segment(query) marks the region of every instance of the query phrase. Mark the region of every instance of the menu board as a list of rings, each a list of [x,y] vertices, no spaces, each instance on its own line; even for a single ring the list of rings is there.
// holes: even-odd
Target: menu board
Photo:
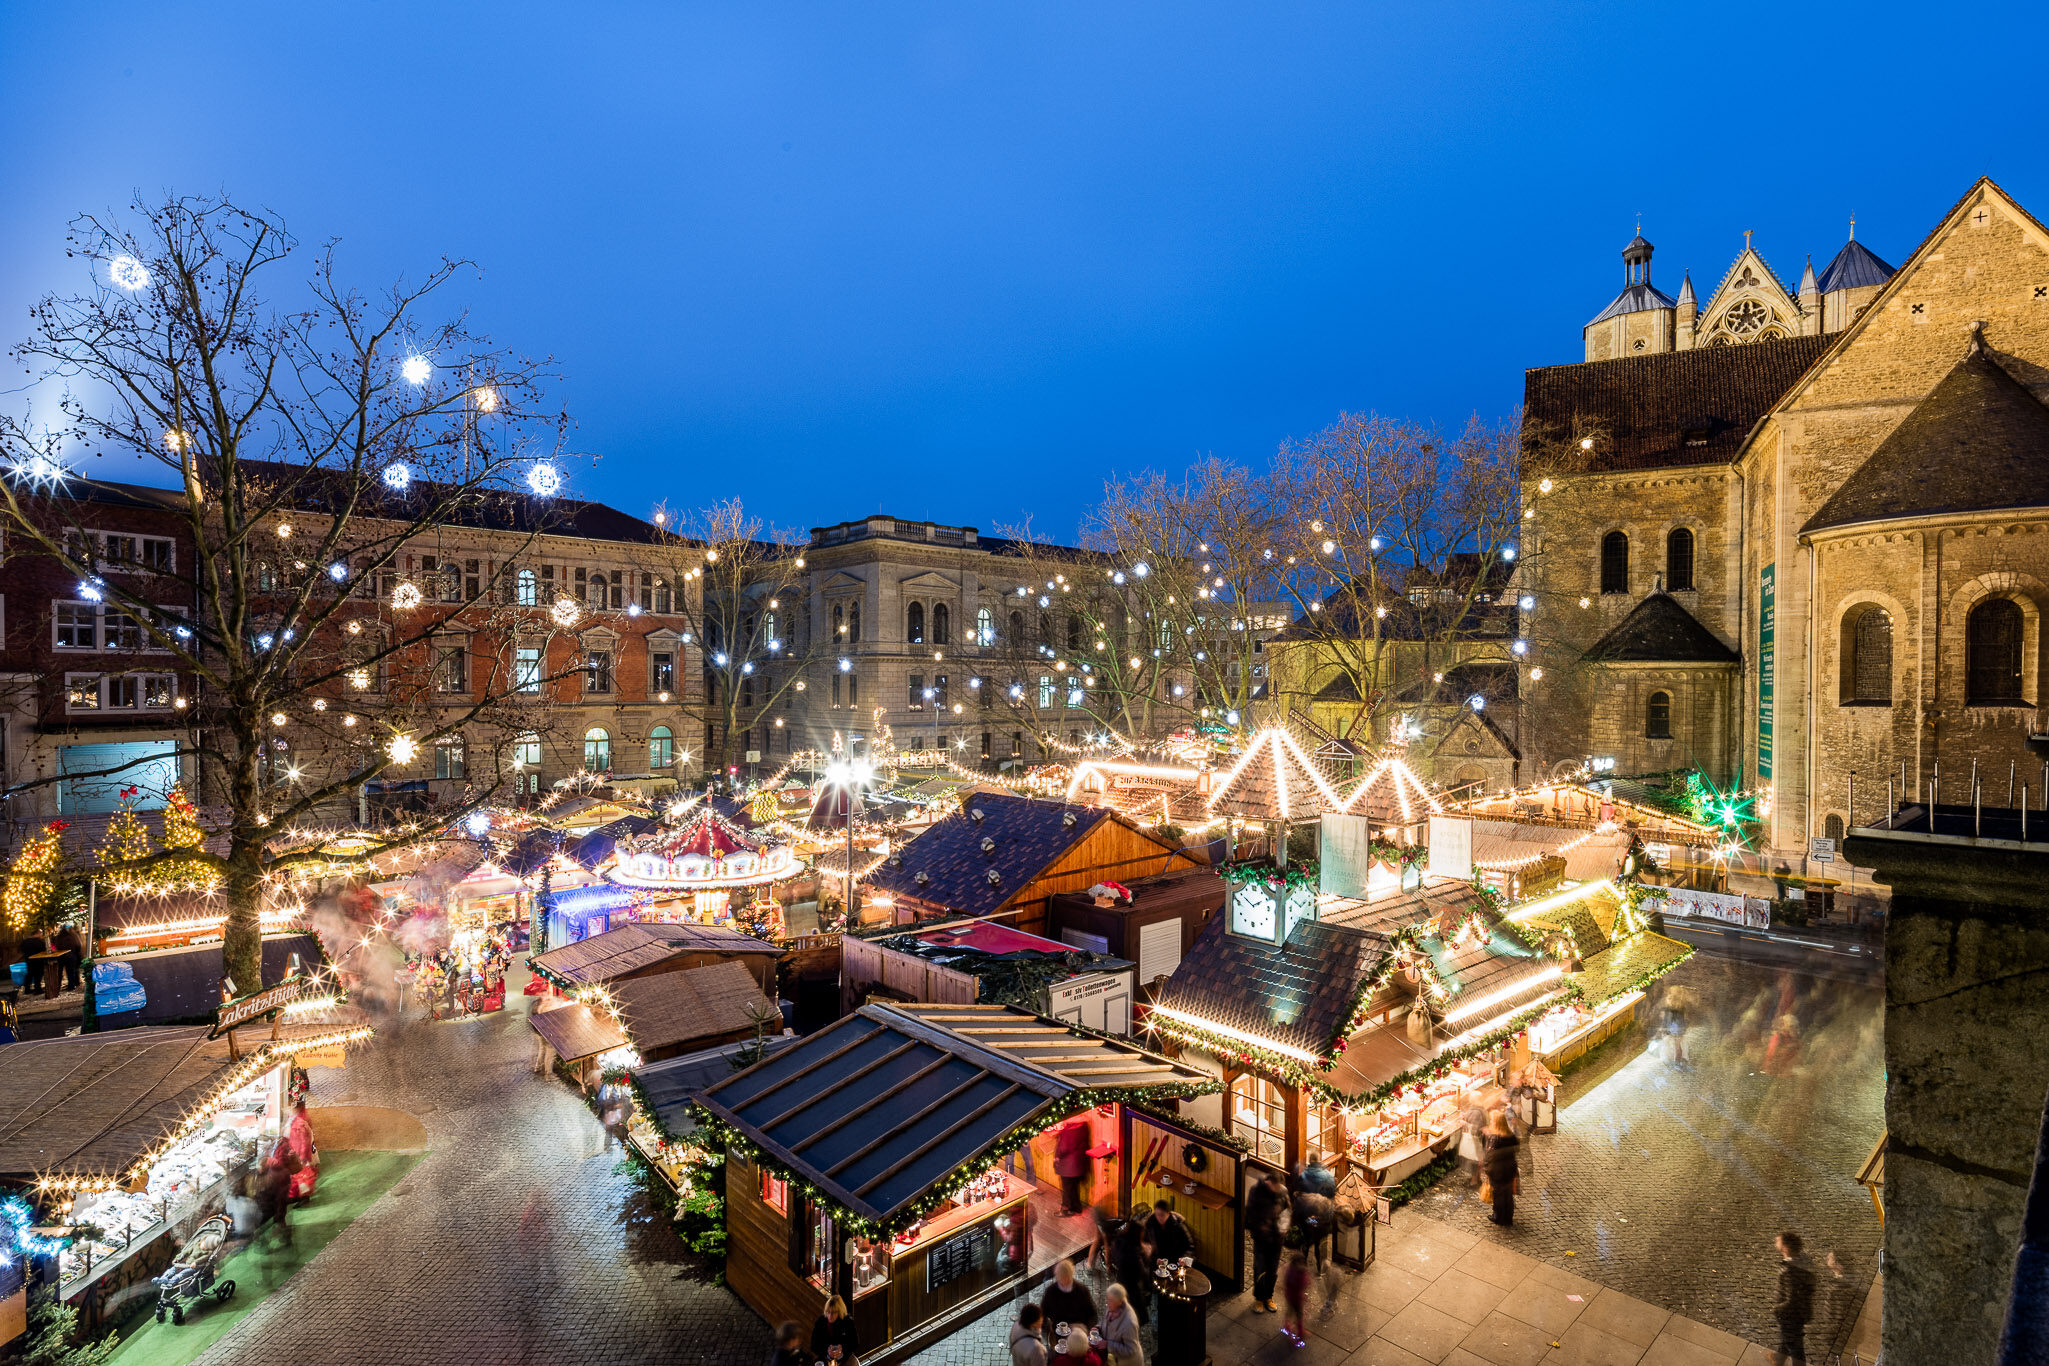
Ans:
[[[931,1292],[988,1264],[992,1260],[994,1245],[993,1231],[985,1224],[933,1245],[926,1254],[926,1290]]]

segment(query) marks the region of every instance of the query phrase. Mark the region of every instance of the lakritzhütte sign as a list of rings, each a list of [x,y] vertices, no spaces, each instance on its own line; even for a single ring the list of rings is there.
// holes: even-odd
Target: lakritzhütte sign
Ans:
[[[298,999],[304,993],[306,978],[298,977],[249,995],[223,1003],[219,1009],[216,1023],[208,1037],[214,1038],[255,1018],[276,1010]]]

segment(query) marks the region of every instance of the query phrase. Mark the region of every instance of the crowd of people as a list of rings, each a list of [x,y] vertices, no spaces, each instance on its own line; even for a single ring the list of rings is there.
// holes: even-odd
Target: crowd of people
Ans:
[[[487,939],[475,955],[467,958],[448,947],[411,959],[413,981],[420,998],[427,1003],[428,1018],[438,1020],[499,1011],[504,1006],[506,973],[512,963],[513,951],[508,942],[495,936]]]

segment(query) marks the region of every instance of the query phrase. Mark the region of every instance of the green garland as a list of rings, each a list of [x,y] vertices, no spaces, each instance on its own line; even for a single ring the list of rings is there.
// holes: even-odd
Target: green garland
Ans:
[[[1459,1158],[1455,1148],[1442,1154],[1390,1190],[1383,1192],[1384,1198],[1388,1199],[1391,1208],[1398,1208],[1414,1199],[1434,1185],[1457,1166]]]
[[[1428,844],[1396,845],[1383,839],[1369,840],[1369,854],[1373,860],[1406,870],[1412,867],[1428,867]]]
[[[1259,881],[1276,890],[1291,890],[1304,887],[1316,892],[1320,887],[1318,862],[1313,859],[1289,863],[1285,868],[1277,869],[1263,862],[1251,862],[1225,865],[1218,871],[1224,881],[1234,889],[1252,882]]]

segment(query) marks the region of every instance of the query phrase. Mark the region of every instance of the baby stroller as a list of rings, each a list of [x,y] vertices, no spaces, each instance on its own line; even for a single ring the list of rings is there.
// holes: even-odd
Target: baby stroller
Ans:
[[[156,1322],[162,1323],[168,1313],[175,1324],[184,1325],[185,1306],[208,1295],[224,1303],[233,1296],[237,1285],[232,1278],[215,1283],[216,1267],[223,1254],[233,1225],[227,1214],[216,1214],[202,1222],[168,1268],[154,1279],[161,1295],[155,1309]]]

